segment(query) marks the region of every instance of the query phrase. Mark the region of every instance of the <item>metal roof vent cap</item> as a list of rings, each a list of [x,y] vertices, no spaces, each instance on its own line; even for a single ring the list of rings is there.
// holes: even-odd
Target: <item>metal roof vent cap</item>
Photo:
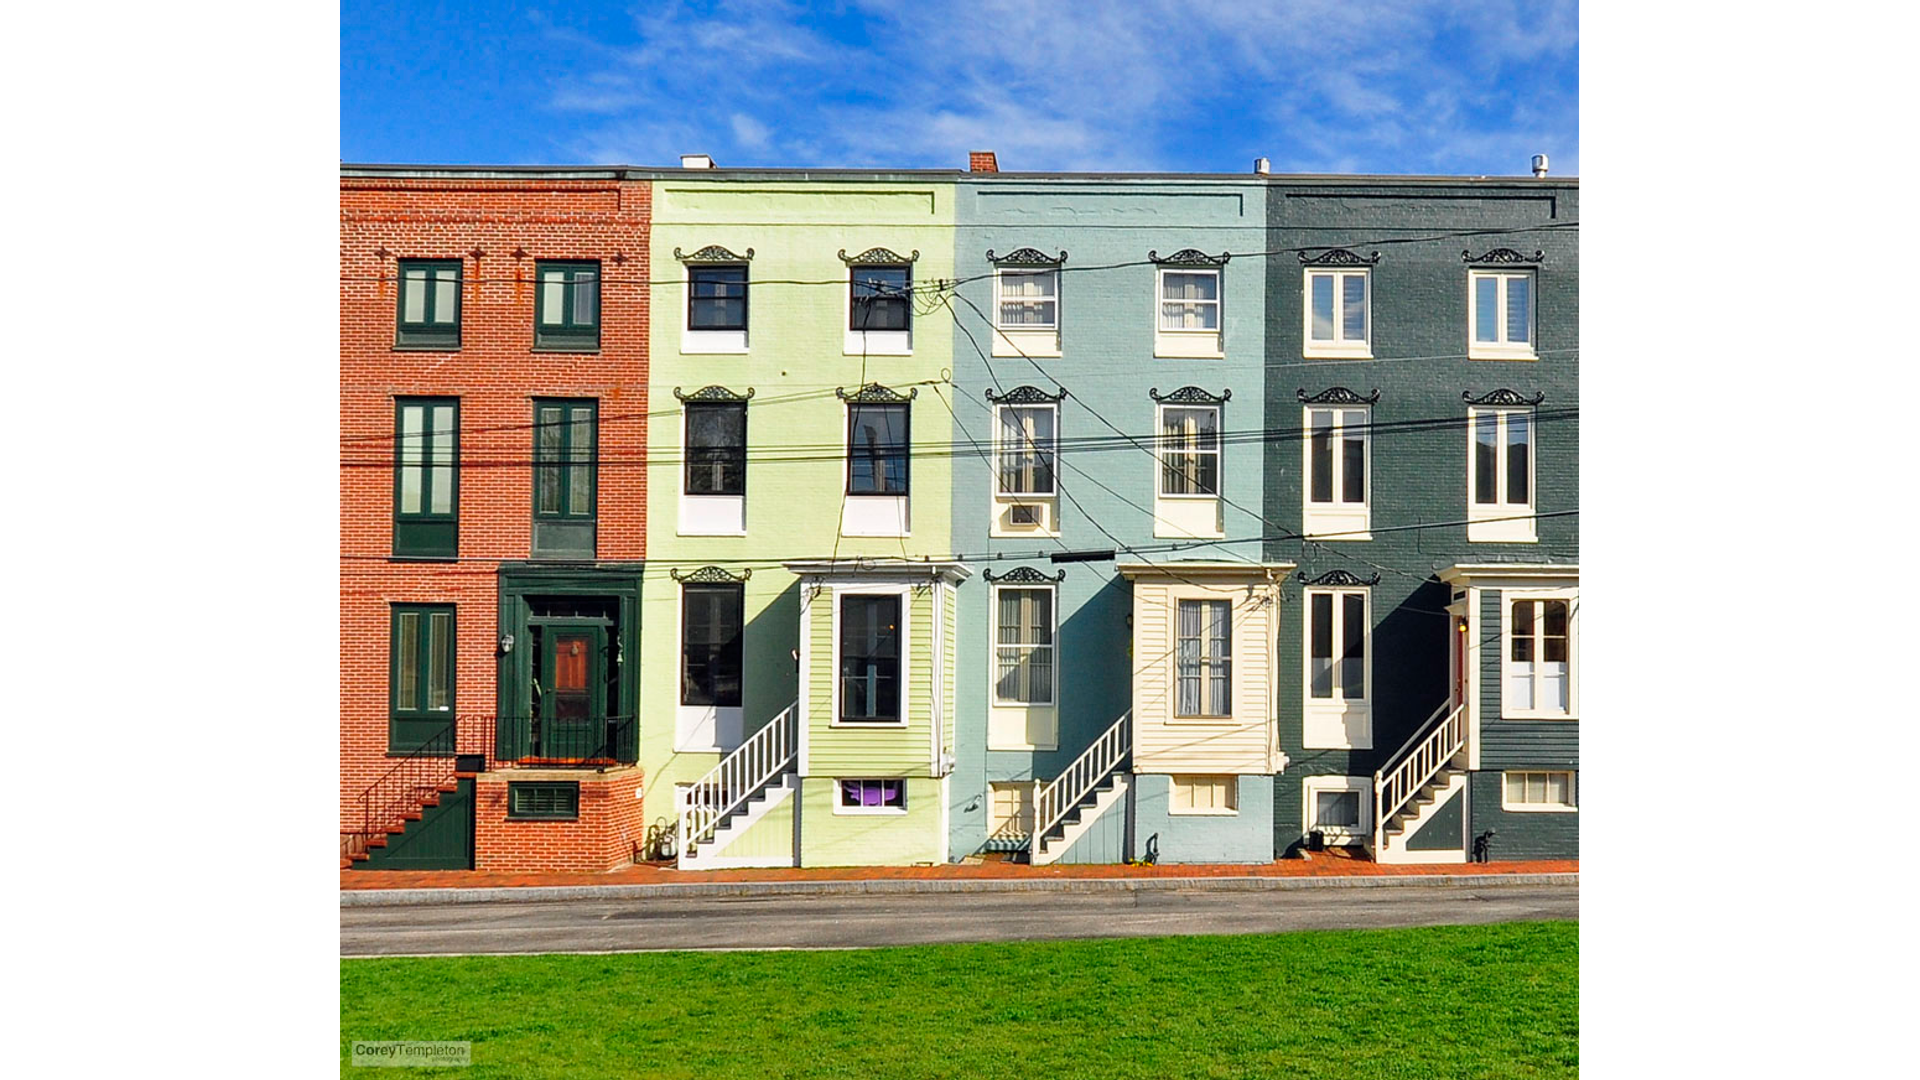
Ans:
[[[1266,175],[1270,174],[1270,160],[1265,156],[1255,158],[1253,162],[1253,173],[1260,175]]]
[[[685,154],[680,156],[680,161],[682,169],[713,169],[717,167],[712,157],[706,154]]]
[[[1535,154],[1531,160],[1531,167],[1534,177],[1538,178],[1545,177],[1548,172],[1549,160],[1547,154]]]

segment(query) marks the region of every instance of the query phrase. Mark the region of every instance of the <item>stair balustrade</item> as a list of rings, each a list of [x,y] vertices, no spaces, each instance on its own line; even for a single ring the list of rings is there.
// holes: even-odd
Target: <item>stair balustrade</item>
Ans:
[[[1450,701],[1442,704],[1374,776],[1375,814],[1373,824],[1374,852],[1380,852],[1386,821],[1407,803],[1466,746],[1466,710],[1464,702],[1448,711]]]
[[[1130,752],[1131,714],[1130,708],[1053,781],[1041,791],[1035,805],[1035,828],[1028,842],[1029,862],[1040,848],[1043,838],[1115,770]]]
[[[698,845],[712,840],[722,822],[787,770],[797,756],[797,729],[798,700],[742,743],[681,794],[678,809],[678,863],[684,868]]]

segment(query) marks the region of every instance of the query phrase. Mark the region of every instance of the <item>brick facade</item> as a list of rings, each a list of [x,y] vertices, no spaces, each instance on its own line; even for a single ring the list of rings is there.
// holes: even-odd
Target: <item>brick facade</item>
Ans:
[[[527,560],[531,541],[533,397],[594,398],[600,402],[597,559],[635,561],[645,558],[645,444],[646,434],[650,185],[582,169],[580,178],[429,179],[351,174],[341,179],[341,605],[341,814],[343,830],[360,825],[359,793],[388,769],[389,610],[394,603],[449,603],[456,606],[456,712],[462,719],[496,714],[497,570],[500,562]],[[458,562],[392,561],[395,396],[456,396],[460,403]],[[599,260],[602,276],[600,348],[591,354],[532,351],[536,259]],[[462,343],[455,351],[396,351],[397,258],[460,259],[463,268]],[[596,837],[586,849],[536,865],[556,869],[608,863],[614,845]],[[481,807],[480,865],[536,866],[517,855],[497,865],[486,852],[488,810]],[[504,784],[484,783],[479,793],[504,796]]]
[[[475,870],[498,872],[596,872],[630,864],[645,844],[642,775],[637,767],[608,771],[510,770],[485,773],[477,778],[475,792]],[[560,821],[511,819],[506,815],[509,783],[534,779],[573,781],[580,784],[579,817],[575,820]]]

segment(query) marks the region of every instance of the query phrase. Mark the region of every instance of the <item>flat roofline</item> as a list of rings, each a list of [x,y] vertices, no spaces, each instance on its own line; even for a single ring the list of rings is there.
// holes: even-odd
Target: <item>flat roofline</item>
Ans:
[[[1116,171],[1080,172],[1014,171],[976,173],[958,169],[770,167],[691,169],[673,167],[521,165],[465,165],[341,163],[342,177],[434,179],[532,179],[667,180],[693,179],[718,182],[777,179],[794,180],[857,181],[896,177],[934,182],[994,183],[1047,181],[1066,182],[1199,182],[1250,185],[1302,184],[1315,185],[1364,184],[1386,185],[1503,184],[1549,187],[1578,187],[1578,176],[1383,174],[1340,174],[1124,172]]]

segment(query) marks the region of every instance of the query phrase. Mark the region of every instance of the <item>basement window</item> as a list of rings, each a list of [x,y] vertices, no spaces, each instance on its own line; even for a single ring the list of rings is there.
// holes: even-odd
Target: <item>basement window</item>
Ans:
[[[1169,812],[1178,815],[1237,815],[1237,775],[1175,775],[1170,778]]]
[[[1511,771],[1503,773],[1503,792],[1502,809],[1512,811],[1539,812],[1563,812],[1577,809],[1575,797],[1575,774],[1570,771]]]
[[[579,784],[575,782],[518,782],[508,784],[508,818],[519,820],[577,820],[579,813]]]
[[[906,813],[905,784],[904,779],[847,779],[838,781],[838,794],[836,813],[847,814],[902,814]]]

